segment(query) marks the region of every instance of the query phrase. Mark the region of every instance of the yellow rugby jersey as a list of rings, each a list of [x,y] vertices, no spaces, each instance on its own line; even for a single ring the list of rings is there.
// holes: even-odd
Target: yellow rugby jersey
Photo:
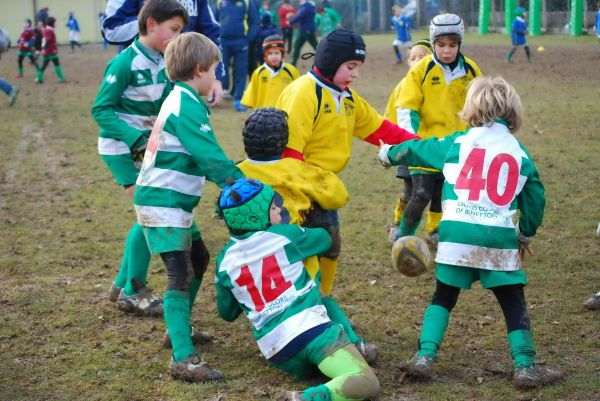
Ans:
[[[403,83],[406,78],[402,78],[402,79],[393,90],[389,96],[384,114],[384,118],[394,123],[394,124],[398,124],[397,117],[396,103]]]
[[[348,193],[343,183],[335,174],[293,158],[286,158],[272,161],[256,161],[248,158],[237,165],[246,177],[257,179],[273,187],[281,196],[290,215],[291,223],[300,225],[304,222],[303,215],[310,209],[312,201],[317,203],[325,210],[336,210],[346,205],[348,198]]]
[[[338,173],[346,167],[350,157],[353,136],[363,140],[376,131],[384,123],[384,118],[357,93],[348,89],[341,90],[326,81],[311,70],[285,88],[277,102],[276,107],[287,112],[288,116],[289,134],[287,148],[300,153],[306,162],[318,166],[327,171]]]
[[[297,70],[292,64],[283,63],[280,69],[275,70],[265,63],[253,71],[249,84],[244,93],[241,102],[244,106],[253,108],[266,107],[274,107],[279,96],[286,87],[300,76]]]
[[[410,69],[402,85],[396,104],[398,122],[399,126],[417,134],[423,139],[434,137],[444,137],[455,132],[467,130],[468,126],[458,116],[464,105],[468,84],[475,78],[482,75],[478,66],[470,59],[459,53],[459,62],[456,68],[452,71],[435,60],[432,55],[426,56]]]

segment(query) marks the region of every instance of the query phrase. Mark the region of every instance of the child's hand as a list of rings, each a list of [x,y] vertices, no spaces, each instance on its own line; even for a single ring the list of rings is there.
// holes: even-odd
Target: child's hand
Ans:
[[[391,162],[388,157],[388,152],[392,145],[386,144],[380,139],[379,141],[380,145],[378,155],[378,159],[381,164],[386,168],[388,168],[392,166]]]
[[[525,254],[527,253],[531,256],[533,256],[533,253],[530,247],[531,239],[530,237],[527,237],[520,233],[519,233],[517,238],[519,250],[519,256],[521,260],[525,260]]]

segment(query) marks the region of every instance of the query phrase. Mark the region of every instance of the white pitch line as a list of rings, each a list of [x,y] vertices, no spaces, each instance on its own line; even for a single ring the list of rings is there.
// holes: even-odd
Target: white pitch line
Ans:
[[[31,124],[27,124],[23,126],[21,138],[7,166],[3,184],[4,187],[9,187],[14,183],[17,172],[24,158],[27,153],[27,149],[32,139],[33,129]],[[2,193],[7,193],[5,188],[4,190],[0,192],[0,209],[4,208],[6,200],[2,195]]]

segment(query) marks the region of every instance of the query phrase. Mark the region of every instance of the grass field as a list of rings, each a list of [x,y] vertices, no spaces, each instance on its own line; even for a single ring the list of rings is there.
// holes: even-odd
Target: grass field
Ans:
[[[89,111],[111,52],[92,45],[73,55],[60,48],[63,70],[72,83],[60,85],[49,67],[44,85],[33,84],[34,72],[27,65],[18,102],[9,110],[5,97],[0,97],[0,333],[0,400],[273,400],[284,390],[302,389],[323,379],[298,384],[262,360],[245,317],[228,324],[217,317],[213,284],[214,257],[192,316],[195,325],[215,335],[215,342],[199,350],[208,362],[225,373],[227,381],[221,384],[187,384],[174,381],[165,373],[170,354],[159,345],[165,327],[162,319],[139,318],[121,313],[105,298],[120,262],[124,238],[135,218],[131,202],[114,183],[97,155],[97,128]],[[478,287],[462,294],[453,313],[437,366],[437,379],[430,384],[403,382],[397,365],[415,351],[423,312],[434,290],[433,271],[411,280],[390,269],[387,229],[400,185],[391,170],[383,170],[375,159],[376,148],[356,141],[350,165],[341,175],[350,192],[350,203],[341,212],[343,245],[334,294],[358,327],[360,334],[379,345],[381,356],[376,368],[383,387],[381,400],[600,400],[600,313],[586,311],[580,304],[600,287],[600,239],[593,234],[600,218],[598,209],[600,193],[599,47],[592,36],[579,38],[546,36],[530,39],[533,50],[542,44],[547,51],[535,54],[530,65],[522,53],[516,54],[514,64],[503,63],[509,40],[500,34],[481,38],[469,34],[463,52],[478,62],[485,74],[502,75],[517,87],[526,109],[525,125],[517,135],[531,152],[546,186],[547,203],[544,223],[533,244],[535,255],[524,263],[530,281],[526,290],[540,362],[563,368],[568,373],[564,383],[529,392],[518,392],[512,388],[512,365],[506,340],[503,316],[492,294]],[[391,35],[367,37],[369,54],[355,89],[382,112],[389,92],[406,72],[406,67],[392,65]],[[235,113],[229,101],[213,113],[212,120],[219,140],[233,160],[244,158],[240,131],[246,114]],[[212,204],[218,190],[209,184],[196,216],[213,257],[227,239],[224,227],[212,218]],[[160,294],[167,280],[161,261],[154,259],[148,284]],[[14,50],[2,57],[0,75],[15,83],[16,54]]]

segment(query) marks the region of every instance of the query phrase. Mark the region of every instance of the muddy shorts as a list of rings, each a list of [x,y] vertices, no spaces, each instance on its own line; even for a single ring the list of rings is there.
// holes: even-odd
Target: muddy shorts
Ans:
[[[500,286],[519,284],[525,285],[527,281],[525,270],[507,271],[499,271],[457,266],[438,263],[436,265],[435,277],[444,284],[464,289],[470,289],[474,282],[480,281],[483,288],[488,289]]]
[[[193,222],[191,228],[163,227],[143,227],[144,234],[146,238],[148,246],[152,255],[174,251],[191,251],[192,242],[201,239],[201,234],[195,222]]]
[[[327,357],[350,343],[350,341],[343,328],[340,324],[333,324],[310,342],[302,349],[292,357],[281,363],[275,363],[271,362],[274,366],[293,375],[296,379],[301,380],[305,379],[313,375],[316,370],[318,365]]]

